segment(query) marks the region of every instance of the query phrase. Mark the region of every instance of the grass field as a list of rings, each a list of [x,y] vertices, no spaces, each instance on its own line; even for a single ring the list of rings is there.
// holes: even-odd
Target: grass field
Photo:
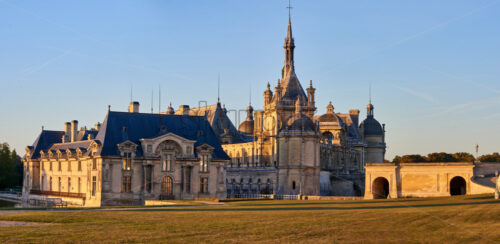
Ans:
[[[0,243],[13,242],[100,242],[163,242],[182,243],[205,242],[250,243],[254,242],[285,243],[306,242],[310,243],[357,242],[403,243],[414,242],[437,243],[491,243],[500,242],[500,201],[493,200],[491,196],[450,197],[450,198],[380,200],[362,201],[260,201],[227,203],[223,205],[134,209],[114,209],[28,212],[0,216],[0,220],[9,220],[52,223],[48,225],[0,227]]]

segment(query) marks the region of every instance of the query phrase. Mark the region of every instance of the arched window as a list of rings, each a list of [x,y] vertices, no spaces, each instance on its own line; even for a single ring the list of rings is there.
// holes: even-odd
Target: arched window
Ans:
[[[162,179],[161,189],[162,195],[169,196],[173,195],[173,183],[172,178],[168,176],[164,176]]]

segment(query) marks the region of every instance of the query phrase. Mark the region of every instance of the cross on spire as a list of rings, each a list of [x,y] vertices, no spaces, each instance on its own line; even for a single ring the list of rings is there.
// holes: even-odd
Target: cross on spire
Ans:
[[[288,8],[289,14],[289,18],[291,15],[291,10],[293,7],[292,8],[290,0],[287,2],[289,2],[287,7],[285,8]]]

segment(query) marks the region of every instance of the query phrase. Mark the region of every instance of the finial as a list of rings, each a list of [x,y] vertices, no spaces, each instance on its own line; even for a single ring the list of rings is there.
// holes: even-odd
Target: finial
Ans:
[[[249,92],[249,106],[251,106],[252,94],[251,85],[250,83]]]
[[[44,126],[42,124],[41,128],[43,132],[44,129]]]
[[[372,102],[371,97],[371,82],[369,85],[369,104],[373,103]]]
[[[111,106],[112,105],[108,105],[108,112],[110,112]]]
[[[217,102],[220,103],[220,71],[218,74],[218,95]]]
[[[291,10],[293,7],[291,5],[291,1],[289,0],[288,3],[289,1],[288,5],[289,6],[285,8],[288,8],[289,12],[289,20],[291,15]]]
[[[310,88],[314,87],[312,85],[312,80],[310,80]]]
[[[270,83],[268,81],[267,86],[268,91],[270,88]]]

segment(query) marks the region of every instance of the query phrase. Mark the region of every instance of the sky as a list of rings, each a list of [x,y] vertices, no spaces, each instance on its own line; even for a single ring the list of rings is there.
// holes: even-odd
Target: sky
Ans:
[[[109,104],[114,111],[126,111],[131,98],[141,103],[141,112],[165,110],[170,102],[176,108],[183,103],[197,108],[202,100],[213,105],[217,100],[217,81],[220,73],[220,98],[228,109],[245,109],[250,101],[255,109],[262,109],[264,91],[268,81],[274,87],[280,75],[284,59],[283,45],[288,19],[287,0],[153,1],[118,0],[102,1],[27,1],[0,0],[0,142],[7,142],[24,156],[26,146],[34,142],[41,129],[62,130],[65,122],[75,119],[88,128],[104,120]],[[293,0],[291,13],[294,39],[296,72],[303,86],[307,86],[311,79],[316,89],[317,114],[325,114],[327,102],[332,101],[336,112],[346,112],[350,109],[359,109],[364,119],[371,85],[376,120],[386,124],[387,160],[397,155],[437,152],[474,152],[474,145],[479,143],[479,154],[485,154],[500,151],[500,0],[446,0],[316,1]]]

